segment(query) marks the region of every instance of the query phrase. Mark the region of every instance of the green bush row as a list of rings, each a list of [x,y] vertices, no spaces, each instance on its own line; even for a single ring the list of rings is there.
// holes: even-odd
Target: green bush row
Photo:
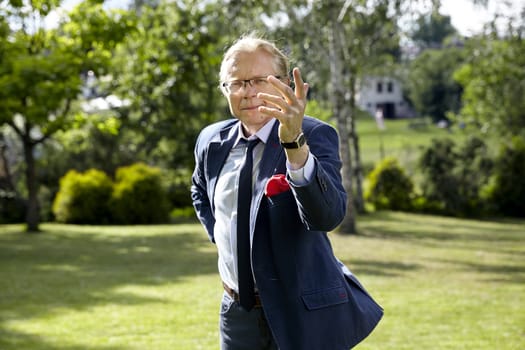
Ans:
[[[468,217],[495,215],[525,217],[525,182],[521,179],[525,171],[525,140],[516,138],[502,144],[495,158],[490,156],[487,145],[482,139],[474,137],[457,146],[451,139],[435,139],[423,150],[417,165],[422,178],[417,185],[394,158],[387,158],[377,164],[367,177],[367,185],[365,189],[365,200],[376,209],[386,209]],[[53,204],[53,212],[58,222],[83,224],[146,224],[167,222],[171,217],[188,218],[193,215],[187,185],[188,174],[168,173],[141,163],[117,169],[114,181],[102,171],[94,169],[81,173],[71,169],[60,181],[60,188]]]
[[[83,173],[71,170],[60,179],[60,187],[53,203],[53,212],[57,222],[80,224],[146,224],[161,223],[169,221],[170,207],[168,192],[163,185],[161,170],[142,163],[138,163],[133,165],[117,169],[114,182],[106,173],[96,169],[90,169]]]
[[[525,182],[522,178],[525,173],[525,141],[519,138],[515,138],[501,144],[499,151],[495,157],[491,156],[483,139],[472,137],[459,147],[450,139],[432,140],[431,144],[423,150],[418,165],[422,178],[418,187],[414,186],[414,182],[404,171],[395,158],[387,158],[378,163],[367,177],[367,186],[364,199],[376,209],[388,209],[467,217],[477,217],[491,215],[525,217]]]

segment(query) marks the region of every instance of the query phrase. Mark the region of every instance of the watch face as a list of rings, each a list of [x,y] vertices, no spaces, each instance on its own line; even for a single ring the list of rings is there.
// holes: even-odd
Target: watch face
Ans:
[[[298,145],[298,148],[302,147],[305,143],[306,141],[305,137],[303,133],[302,132],[299,136],[298,140],[296,141]]]

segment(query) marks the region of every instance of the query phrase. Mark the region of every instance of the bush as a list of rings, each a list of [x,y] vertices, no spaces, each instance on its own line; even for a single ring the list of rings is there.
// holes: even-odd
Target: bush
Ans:
[[[436,201],[432,201],[425,197],[420,195],[418,195],[413,199],[412,204],[413,208],[413,212],[430,214],[434,214],[443,213],[444,211],[442,203]]]
[[[120,224],[144,224],[161,223],[169,221],[169,203],[167,194],[162,185],[162,177],[160,169],[156,168],[150,167],[142,163],[138,163],[130,166],[118,168],[116,174],[116,181],[110,203],[112,210],[114,222]]]
[[[456,206],[461,200],[458,189],[459,185],[456,178],[453,174],[456,163],[457,155],[455,152],[455,145],[453,141],[449,139],[433,139],[431,143],[423,152],[419,162],[419,165],[423,175],[423,180],[422,185],[423,195],[429,202],[436,203],[440,203],[440,206],[444,207],[443,211],[452,213],[457,210]]]
[[[26,210],[24,202],[18,197],[14,191],[5,190],[0,188],[0,224],[19,223],[24,221],[24,214]]]
[[[368,185],[365,194],[365,199],[374,205],[376,209],[407,210],[411,210],[411,205],[413,190],[413,182],[399,165],[396,159],[392,158],[384,158],[367,177]]]
[[[426,199],[426,203],[432,203],[425,209],[440,208],[434,213],[458,216],[478,216],[485,213],[484,204],[480,195],[481,189],[488,183],[493,164],[488,154],[488,148],[482,139],[475,137],[470,137],[459,149],[451,139],[434,139],[431,144],[423,151],[419,164],[423,177],[422,185],[423,195]]]
[[[65,223],[88,224],[105,224],[110,222],[110,216],[108,208],[108,202],[111,196],[112,190],[112,184],[111,180],[104,172],[94,169],[90,169],[84,173],[80,173],[72,169],[64,176],[60,180],[60,188],[54,201],[53,206],[53,212],[57,221]]]
[[[191,184],[191,178],[192,174],[190,170],[186,169],[177,169],[173,170],[163,170],[163,186],[166,190],[172,208],[181,208],[192,207],[192,201],[190,192]]]
[[[495,163],[494,174],[489,184],[484,188],[483,195],[492,211],[498,214],[516,217],[525,217],[525,182],[522,175],[525,174],[525,140],[516,137],[510,142],[502,146]]]
[[[170,220],[172,223],[191,222],[196,220],[196,214],[193,206],[188,207],[180,208],[175,208],[171,211],[170,216]]]

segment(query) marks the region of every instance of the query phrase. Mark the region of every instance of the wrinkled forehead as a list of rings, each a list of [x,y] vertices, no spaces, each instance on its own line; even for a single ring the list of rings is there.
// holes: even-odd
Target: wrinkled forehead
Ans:
[[[258,76],[265,76],[271,74],[278,74],[277,64],[274,56],[267,52],[261,49],[253,51],[240,51],[232,54],[223,61],[223,69],[221,69],[221,80],[224,81],[235,79],[246,79]]]

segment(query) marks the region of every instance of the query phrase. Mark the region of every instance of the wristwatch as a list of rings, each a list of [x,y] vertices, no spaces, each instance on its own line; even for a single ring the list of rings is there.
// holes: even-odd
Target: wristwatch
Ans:
[[[296,138],[294,141],[290,142],[282,142],[281,140],[281,144],[284,148],[289,149],[297,149],[301,147],[306,143],[306,139],[303,132],[301,132]]]

